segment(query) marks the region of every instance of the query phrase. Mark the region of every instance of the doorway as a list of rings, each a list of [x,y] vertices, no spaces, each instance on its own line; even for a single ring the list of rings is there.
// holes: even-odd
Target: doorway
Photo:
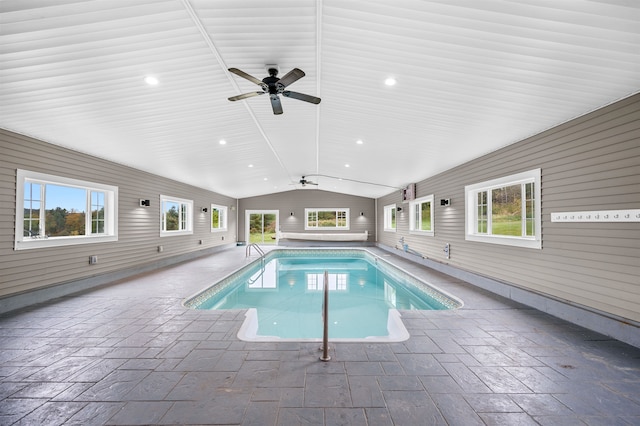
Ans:
[[[279,228],[279,212],[276,210],[246,210],[246,238],[247,244],[257,243],[260,244],[277,244],[277,231]]]

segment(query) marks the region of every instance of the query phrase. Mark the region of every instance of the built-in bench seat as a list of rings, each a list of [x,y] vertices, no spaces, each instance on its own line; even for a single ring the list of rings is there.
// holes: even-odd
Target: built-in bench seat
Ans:
[[[279,232],[278,239],[296,240],[319,241],[368,241],[368,230],[360,233],[309,233],[287,232]]]

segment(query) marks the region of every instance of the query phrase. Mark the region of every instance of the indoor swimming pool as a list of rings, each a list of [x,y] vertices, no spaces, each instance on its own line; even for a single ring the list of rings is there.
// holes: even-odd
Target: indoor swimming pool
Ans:
[[[325,271],[327,271],[329,298],[329,339],[343,341],[405,341],[409,335],[400,318],[402,310],[435,310],[454,309],[463,305],[460,300],[437,289],[364,249],[275,249],[185,301],[185,306],[197,309],[247,309],[246,319],[238,335],[240,339],[248,341],[319,340],[323,332],[322,312]]]

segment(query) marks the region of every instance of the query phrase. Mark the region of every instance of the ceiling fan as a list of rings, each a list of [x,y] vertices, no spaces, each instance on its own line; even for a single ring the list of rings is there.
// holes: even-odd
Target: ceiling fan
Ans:
[[[285,88],[306,75],[302,70],[295,68],[286,74],[281,78],[277,78],[278,70],[277,65],[267,65],[269,76],[260,80],[236,68],[229,68],[229,71],[254,83],[262,87],[262,91],[250,92],[227,98],[231,101],[235,101],[269,93],[269,95],[274,115],[282,114],[283,111],[280,99],[278,95],[281,94],[286,97],[296,99],[315,104],[319,104],[321,100],[320,98],[297,92],[285,90]]]
[[[319,184],[314,182],[313,182],[306,179],[303,175],[299,181],[299,183],[303,186],[301,187],[305,187],[307,185],[313,185],[317,186]]]

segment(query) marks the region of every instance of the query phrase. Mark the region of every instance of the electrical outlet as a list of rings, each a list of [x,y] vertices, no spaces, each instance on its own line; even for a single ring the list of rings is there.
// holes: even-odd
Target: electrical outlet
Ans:
[[[93,256],[89,256],[89,264],[91,265],[96,264],[98,263],[98,259],[96,255],[91,255]]]
[[[161,245],[160,244],[157,248],[157,250],[159,253],[163,252],[163,246]]]

